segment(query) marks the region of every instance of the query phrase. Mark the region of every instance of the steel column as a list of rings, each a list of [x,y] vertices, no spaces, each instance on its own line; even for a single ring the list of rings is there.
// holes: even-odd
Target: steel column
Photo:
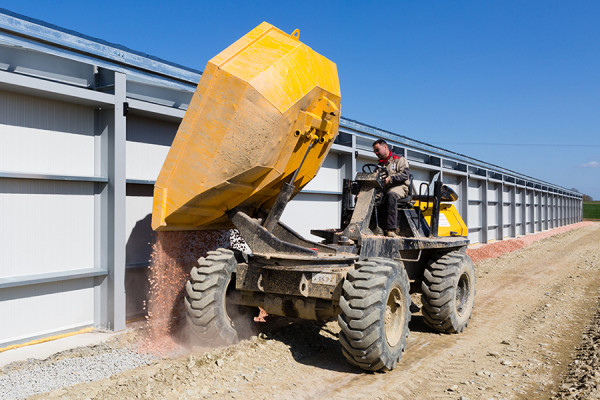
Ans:
[[[482,233],[481,237],[482,239],[482,243],[489,243],[489,234],[488,211],[488,182],[487,178],[482,181],[482,199],[481,203],[482,211],[482,219],[481,223],[482,227]]]
[[[99,285],[96,290],[96,314],[95,319],[96,325],[111,330],[121,330],[125,328],[126,318],[125,285],[125,257],[126,235],[125,221],[126,189],[126,118],[123,111],[126,98],[126,75],[115,71],[115,103],[112,109],[99,111],[100,134],[98,139],[99,143],[100,163],[97,167],[108,175],[108,184],[97,192],[96,213],[97,230],[98,237],[96,241],[96,262],[108,270],[108,274],[104,279],[97,278]]]

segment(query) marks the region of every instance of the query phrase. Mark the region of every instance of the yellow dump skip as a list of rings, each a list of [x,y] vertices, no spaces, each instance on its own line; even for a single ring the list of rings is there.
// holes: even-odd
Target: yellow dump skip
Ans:
[[[315,176],[332,144],[339,127],[340,91],[336,65],[299,41],[297,30],[291,36],[264,22],[209,61],[203,74],[155,184],[152,221],[154,230],[188,230],[227,227],[229,223],[224,212],[237,206],[255,209],[269,210],[278,194],[283,182],[289,182],[296,170],[301,167],[293,183],[296,187],[295,194]]]

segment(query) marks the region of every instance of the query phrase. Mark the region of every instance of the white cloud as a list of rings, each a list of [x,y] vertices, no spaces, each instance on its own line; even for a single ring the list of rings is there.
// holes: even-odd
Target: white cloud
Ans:
[[[590,168],[600,168],[600,163],[597,161],[591,161],[591,162],[579,165],[581,166],[579,167]]]

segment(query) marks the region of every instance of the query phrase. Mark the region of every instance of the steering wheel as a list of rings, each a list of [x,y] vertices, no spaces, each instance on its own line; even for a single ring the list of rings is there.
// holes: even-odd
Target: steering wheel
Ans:
[[[368,173],[370,174],[375,172],[381,167],[379,166],[380,165],[369,163],[362,165],[362,172],[364,173]]]

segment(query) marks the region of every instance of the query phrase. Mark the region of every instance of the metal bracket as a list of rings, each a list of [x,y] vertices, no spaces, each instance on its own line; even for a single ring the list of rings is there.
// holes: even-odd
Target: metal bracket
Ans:
[[[418,255],[416,259],[407,259],[400,257],[398,259],[404,262],[418,262],[420,259],[422,254],[422,250],[420,248],[418,251]]]

